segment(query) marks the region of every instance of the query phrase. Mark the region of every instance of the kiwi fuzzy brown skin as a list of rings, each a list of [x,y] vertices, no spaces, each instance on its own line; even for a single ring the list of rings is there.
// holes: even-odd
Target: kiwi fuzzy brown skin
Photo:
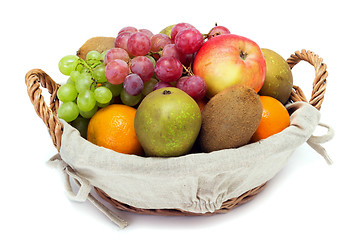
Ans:
[[[113,37],[94,37],[89,39],[80,47],[80,48],[77,52],[77,56],[85,60],[86,56],[89,51],[95,50],[101,53],[104,51],[108,50],[115,47],[115,38]]]
[[[210,152],[223,149],[236,148],[247,144],[256,130],[260,122],[262,115],[262,104],[258,94],[253,89],[239,85],[235,85],[225,89],[214,96],[206,105],[202,112],[202,124],[199,139],[201,149],[205,152]]]

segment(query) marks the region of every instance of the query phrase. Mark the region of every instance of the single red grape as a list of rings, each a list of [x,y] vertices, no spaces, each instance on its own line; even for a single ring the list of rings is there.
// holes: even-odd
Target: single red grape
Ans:
[[[135,33],[133,33],[128,40],[127,44],[127,48],[130,54],[131,54],[135,56],[143,56],[147,54],[150,51],[151,43],[149,38],[146,34],[139,32]]]
[[[126,62],[129,62],[130,58],[128,54],[125,49],[119,48],[110,48],[105,55],[104,59],[104,63],[105,65],[115,59],[120,59]]]
[[[177,49],[181,52],[185,54],[192,54],[198,51],[202,45],[203,43],[203,37],[201,33],[196,29],[186,29],[181,31],[176,35],[175,40],[175,45]]]
[[[184,54],[180,52],[180,51],[176,49],[175,44],[169,44],[165,46],[162,52],[162,56],[165,57],[172,57],[170,56],[177,58],[183,65],[187,67],[190,65],[193,55],[194,54]]]
[[[115,59],[107,64],[105,68],[105,76],[108,82],[112,84],[120,84],[124,81],[125,77],[129,74],[129,68],[128,64],[124,61],[119,59]]]
[[[173,87],[170,83],[166,82],[159,81],[161,82],[156,83],[153,89],[153,91],[154,91],[161,88],[169,87]]]
[[[161,81],[168,82],[176,81],[177,80],[181,77],[183,69],[182,65],[180,61],[174,57],[161,57],[157,62],[155,68],[155,74],[157,78]]]
[[[154,35],[150,30],[146,29],[139,29],[139,32],[141,32],[145,34],[147,37],[148,35],[148,37],[150,40],[153,35]]]
[[[179,23],[175,25],[172,29],[170,35],[172,41],[175,41],[175,38],[178,33],[179,32],[186,29],[190,28],[194,29],[196,28],[192,25],[188,23]]]
[[[191,75],[193,76],[188,76],[180,78],[177,83],[176,87],[184,91],[196,101],[200,100],[205,96],[206,92],[206,84],[204,80],[201,77],[196,75]]]
[[[150,40],[151,42],[151,52],[158,52],[163,49],[166,45],[171,44],[171,40],[170,37],[164,34],[156,34],[152,36]]]
[[[125,78],[123,86],[125,91],[130,95],[135,96],[139,94],[140,94],[144,87],[143,82],[139,75],[135,74],[130,74]]]
[[[129,26],[122,28],[118,33],[118,35],[123,32],[128,32],[133,33],[138,32],[137,28]]]
[[[125,50],[129,53],[127,45],[128,41],[130,37],[133,33],[129,32],[122,32],[119,34],[118,35],[115,40],[115,48],[121,48]]]
[[[136,56],[138,57],[134,57],[130,62],[130,68],[131,72],[137,74],[143,81],[144,82],[148,81],[153,75],[154,73],[154,65],[152,61],[147,57],[143,56]]]
[[[216,26],[209,32],[208,37],[208,39],[210,39],[219,35],[228,34],[230,34],[229,28],[228,30],[226,27],[222,26]]]

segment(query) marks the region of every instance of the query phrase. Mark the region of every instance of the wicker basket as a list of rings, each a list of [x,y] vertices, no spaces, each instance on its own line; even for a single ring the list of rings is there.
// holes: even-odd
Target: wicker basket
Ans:
[[[26,74],[25,79],[28,94],[37,114],[44,122],[48,129],[54,145],[59,152],[60,150],[63,127],[57,115],[57,111],[59,106],[59,100],[57,97],[57,91],[60,85],[53,81],[51,77],[43,71],[39,69],[33,69]],[[245,193],[238,197],[230,199],[222,204],[221,208],[216,210],[215,212],[204,213],[204,214],[188,212],[176,209],[140,209],[120,202],[108,196],[105,192],[100,189],[95,187],[96,193],[102,198],[118,209],[131,212],[143,214],[162,215],[208,215],[227,212],[235,207],[252,199],[265,188],[266,183],[265,183]],[[313,82],[313,88],[311,98],[308,102],[314,107],[319,110],[323,101],[324,95],[326,88],[326,79],[328,74],[326,68],[326,64],[324,64],[322,58],[310,51],[303,50],[293,53],[287,60],[287,62],[292,69],[296,64],[302,60],[311,64],[315,69],[315,78]],[[300,88],[294,85],[289,101],[292,102],[302,101],[307,102],[305,96]],[[50,106],[46,104],[40,87],[46,88],[50,94]]]

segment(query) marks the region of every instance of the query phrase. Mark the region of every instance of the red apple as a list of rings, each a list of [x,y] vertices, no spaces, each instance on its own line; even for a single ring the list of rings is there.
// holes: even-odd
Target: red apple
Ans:
[[[266,65],[264,57],[260,48],[255,42],[247,38],[233,34],[224,34],[213,38],[204,43],[197,53],[193,65],[193,70],[194,74],[200,76],[205,80],[207,87],[207,97],[210,98],[222,90],[230,86],[237,84],[241,84],[245,86],[253,88],[257,92],[260,90],[264,82],[266,71]]]

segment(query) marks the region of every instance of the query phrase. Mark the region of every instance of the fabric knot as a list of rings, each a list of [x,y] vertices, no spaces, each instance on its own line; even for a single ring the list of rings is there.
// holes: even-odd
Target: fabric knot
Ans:
[[[318,125],[322,127],[327,128],[328,132],[323,135],[319,136],[316,136],[312,135],[307,141],[308,144],[326,160],[329,165],[333,164],[333,162],[327,153],[324,147],[323,148],[320,144],[330,141],[333,138],[334,134],[334,129],[329,126],[323,123],[319,123]]]
[[[49,166],[57,169],[62,172],[65,178],[65,187],[66,193],[69,199],[80,202],[84,202],[88,200],[111,220],[122,229],[126,227],[129,224],[124,220],[115,215],[109,208],[104,205],[98,200],[90,193],[92,188],[90,182],[85,178],[81,176],[66,163],[62,159],[59,153],[50,158],[48,162]],[[76,194],[71,186],[70,179],[71,177],[80,188]]]

